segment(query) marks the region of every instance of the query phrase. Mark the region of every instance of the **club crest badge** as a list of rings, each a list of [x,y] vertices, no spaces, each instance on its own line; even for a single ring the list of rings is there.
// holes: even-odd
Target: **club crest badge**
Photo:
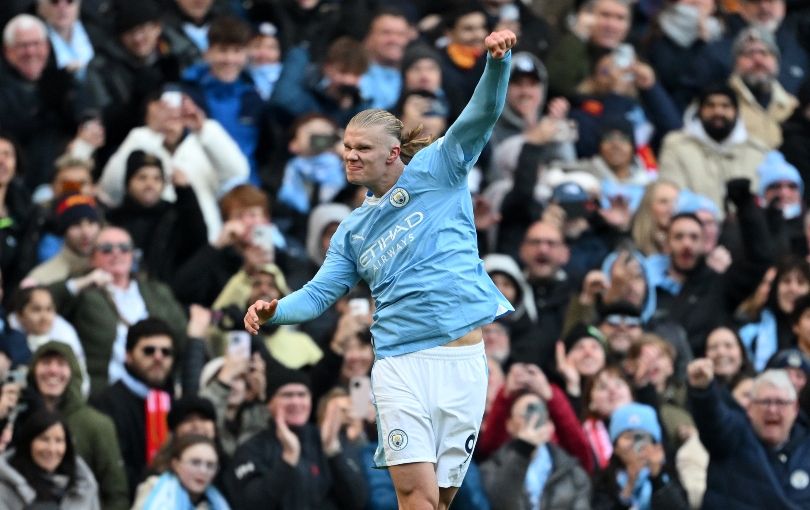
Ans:
[[[389,447],[394,450],[397,451],[403,450],[408,444],[408,436],[403,430],[399,429],[394,429],[389,433],[388,440]]]
[[[392,206],[399,208],[404,207],[409,202],[410,198],[409,193],[403,188],[397,188],[392,191],[389,200]]]

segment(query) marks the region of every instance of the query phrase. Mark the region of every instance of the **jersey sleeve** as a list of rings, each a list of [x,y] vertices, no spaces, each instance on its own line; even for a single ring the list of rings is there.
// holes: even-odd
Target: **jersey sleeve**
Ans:
[[[433,151],[426,152],[425,156],[432,160],[423,162],[435,179],[446,185],[455,186],[463,182],[485,146],[491,135],[496,122],[504,108],[511,64],[511,50],[502,59],[496,59],[488,54],[484,71],[469,102],[455,122],[449,127],[445,135],[434,143]],[[421,150],[413,159],[419,158]]]
[[[324,263],[314,277],[300,289],[280,300],[275,314],[270,321],[275,324],[295,324],[311,320],[319,316],[342,296],[357,284],[360,278],[357,272],[355,261],[344,253],[342,243],[336,242],[340,232],[336,232],[332,239]]]

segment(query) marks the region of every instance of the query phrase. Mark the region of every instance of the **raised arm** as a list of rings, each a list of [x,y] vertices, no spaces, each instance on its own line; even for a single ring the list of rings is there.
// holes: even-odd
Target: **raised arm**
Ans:
[[[277,324],[296,324],[316,318],[356,284],[359,279],[356,269],[355,262],[331,246],[325,260],[314,278],[300,289],[281,299],[268,302],[260,300],[250,306],[244,318],[245,329],[252,334],[257,334],[260,326],[268,321]]]
[[[488,53],[485,69],[469,102],[453,125],[447,131],[446,137],[456,141],[462,149],[465,161],[471,161],[478,157],[489,138],[496,122],[504,108],[510,71],[511,49],[516,43],[516,35],[508,29],[492,33],[484,40]]]

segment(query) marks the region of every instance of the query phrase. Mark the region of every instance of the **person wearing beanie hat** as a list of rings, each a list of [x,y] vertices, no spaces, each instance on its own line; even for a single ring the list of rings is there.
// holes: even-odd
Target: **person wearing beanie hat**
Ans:
[[[810,377],[810,357],[799,349],[793,348],[789,349],[784,349],[775,353],[768,361],[766,365],[766,369],[782,369],[786,371],[797,393],[801,394],[805,388]]]
[[[603,304],[598,307],[599,318],[597,326],[603,337],[610,359],[615,361],[624,359],[632,345],[638,341],[643,333],[643,326],[640,308],[627,301],[617,301],[607,304]]]
[[[367,485],[361,470],[357,466],[357,460],[349,458],[342,448],[340,437],[344,419],[341,408],[336,407],[326,415],[320,428],[310,422],[312,407],[311,381],[308,375],[298,370],[292,370],[271,361],[266,368],[266,405],[271,417],[271,423],[238,447],[233,456],[231,467],[225,474],[226,484],[231,488],[232,508],[260,508],[270,503],[281,508],[361,508],[365,505]],[[276,487],[268,493],[267,487]],[[287,481],[279,485],[279,480]]]
[[[175,168],[171,174],[176,200],[171,202],[162,198],[167,184],[162,160],[154,154],[138,149],[131,152],[127,158],[124,178],[126,193],[123,203],[106,213],[109,223],[123,228],[129,232],[136,248],[142,251],[141,267],[160,280],[171,281],[179,268],[192,254],[208,245],[205,221],[194,191],[187,176],[182,170]]]
[[[802,207],[802,198],[804,191],[804,182],[797,168],[788,162],[780,151],[769,151],[757,169],[759,177],[759,196],[764,199],[766,204],[772,204],[783,212],[786,219],[794,218],[800,215]]]
[[[609,432],[611,441],[615,444],[621,435],[627,432],[638,432],[647,434],[652,441],[656,443],[660,443],[662,439],[662,430],[655,409],[648,405],[636,403],[630,403],[616,409],[610,417],[610,423]]]
[[[707,197],[695,193],[687,189],[682,189],[679,193],[672,216],[683,214],[694,214],[700,221],[703,227],[704,235],[704,248],[707,255],[707,264],[718,273],[724,273],[732,263],[731,254],[725,246],[719,245],[720,227],[723,217],[720,210],[714,202]]]
[[[101,217],[96,201],[92,196],[75,193],[71,193],[60,197],[56,201],[52,213],[53,221],[56,231],[63,239],[62,247],[58,253],[49,259],[33,268],[26,278],[27,282],[41,285],[47,285],[86,273],[90,267],[90,259],[96,240],[101,228]]]
[[[590,326],[583,323],[577,323],[567,334],[564,338],[561,345],[557,345],[557,365],[575,370],[578,377],[568,370],[560,370],[566,380],[566,387],[571,388],[585,386],[585,382],[591,379],[606,365],[606,350],[605,339],[601,332],[594,326]]]
[[[167,421],[169,429],[175,438],[191,434],[196,434],[211,438],[215,438],[217,416],[212,402],[206,398],[194,395],[186,395],[174,402],[167,417]]]
[[[739,96],[732,88],[724,84],[715,84],[702,89],[695,103],[684,113],[684,129],[666,134],[659,153],[659,178],[673,183],[682,189],[687,189],[711,199],[719,209],[723,211],[726,195],[726,183],[731,180],[744,178],[751,181],[752,189],[756,189],[757,183],[756,169],[768,150],[764,143],[750,135],[740,113]]]
[[[781,124],[791,116],[798,104],[798,100],[784,89],[779,80],[779,50],[772,35],[762,27],[752,26],[742,31],[736,38],[733,46],[734,62],[734,69],[728,83],[737,95],[740,106],[740,115],[750,135],[763,143],[770,149],[777,149],[782,143]]]
[[[595,508],[689,508],[687,498],[676,477],[670,476],[662,442],[662,432],[655,409],[647,405],[635,403],[630,403],[616,409],[611,415],[609,431],[614,450],[608,467],[595,481],[593,504]]]
[[[143,105],[149,96],[159,90],[163,83],[177,82],[180,75],[179,57],[185,54],[188,48],[178,40],[170,40],[164,36],[160,10],[156,0],[113,0],[111,9],[106,13],[110,19],[105,19],[115,37],[105,41],[97,47],[98,53],[87,67],[87,82],[91,97],[101,110],[101,115],[105,131],[106,143],[113,147],[120,145],[130,131],[138,126],[143,120]]]

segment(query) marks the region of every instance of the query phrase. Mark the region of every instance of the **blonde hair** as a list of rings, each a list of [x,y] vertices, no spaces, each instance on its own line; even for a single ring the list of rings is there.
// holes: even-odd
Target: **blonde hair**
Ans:
[[[662,244],[664,240],[664,233],[657,225],[652,213],[652,207],[656,193],[661,186],[670,186],[676,189],[680,188],[673,182],[666,180],[660,179],[647,185],[636,214],[634,216],[631,229],[632,238],[635,244],[642,253],[646,256],[662,252],[663,248]]]
[[[403,122],[386,110],[380,109],[369,109],[360,112],[353,117],[347,125],[347,128],[381,128],[383,132],[397,140],[400,144],[400,158],[404,164],[408,164],[417,152],[432,143],[434,137],[430,136],[420,137],[423,127],[421,124],[414,129],[409,131],[403,136]]]

